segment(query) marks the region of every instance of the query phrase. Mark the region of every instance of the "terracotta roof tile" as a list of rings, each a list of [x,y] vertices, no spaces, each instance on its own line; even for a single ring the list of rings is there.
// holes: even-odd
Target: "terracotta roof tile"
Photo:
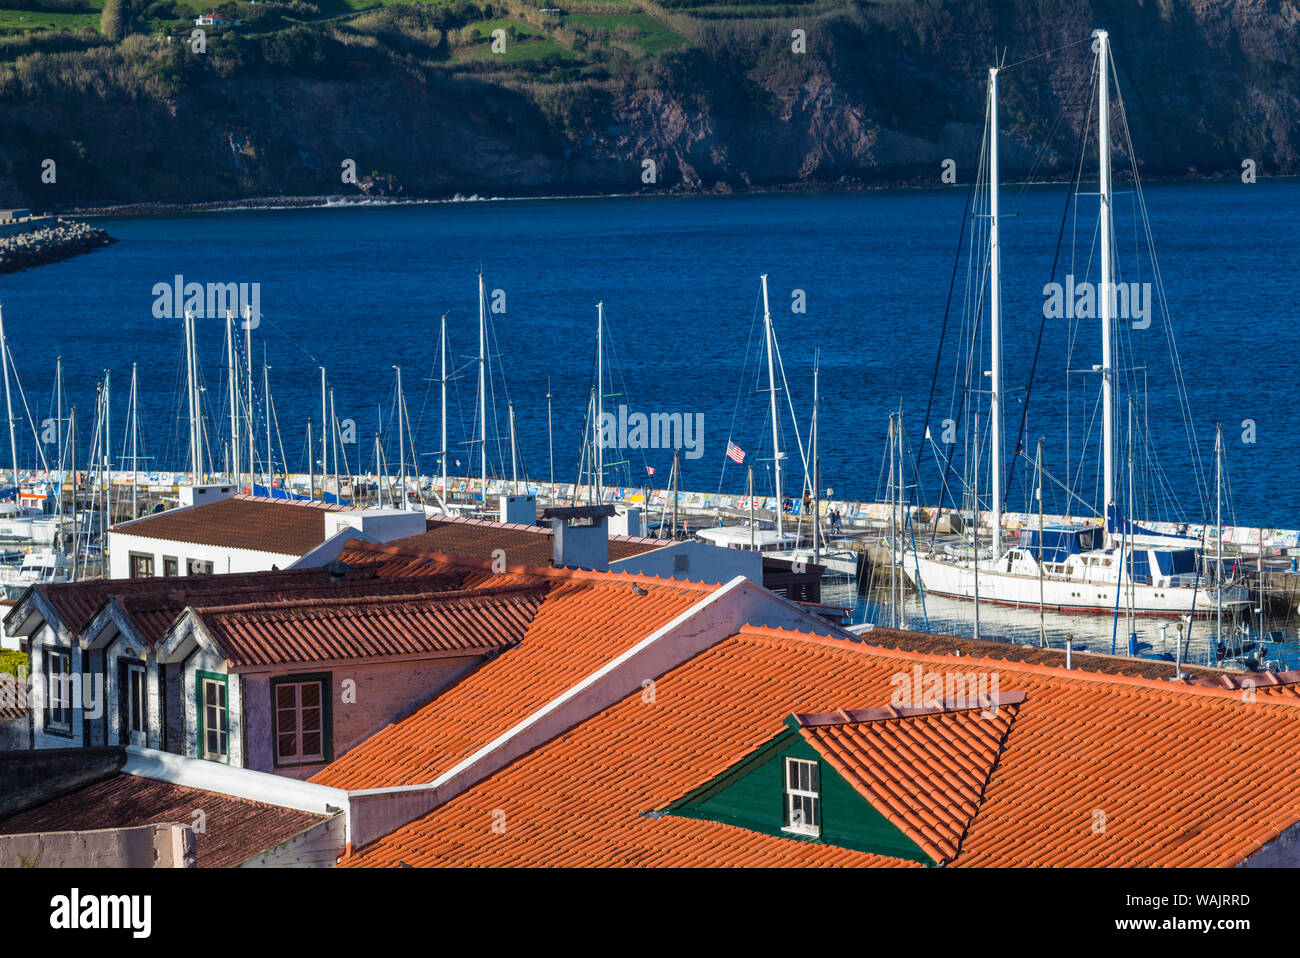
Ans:
[[[989,702],[987,709],[976,706],[879,710],[879,714],[840,712],[841,717],[795,716],[803,736],[862,796],[937,862],[949,862],[958,855],[962,840],[983,799],[984,790],[997,763],[1023,697],[1022,693]]]
[[[541,603],[546,589],[535,584],[473,591],[379,596],[359,595],[195,609],[195,614],[234,668],[280,664],[452,652],[481,654],[518,644]]]
[[[223,794],[121,773],[63,795],[36,808],[0,820],[0,834],[9,834],[133,827],[163,823],[193,824],[195,810],[203,810],[205,829],[195,834],[197,867],[224,867],[233,866],[323,820],[325,816],[233,797]]]
[[[1025,692],[1008,729],[992,724],[986,734],[950,717],[894,722],[869,741],[822,742],[850,773],[880,772],[871,794],[898,803],[894,815],[936,849],[951,848],[971,805],[976,803],[952,866],[1224,866],[1238,863],[1300,820],[1300,764],[1294,760],[1300,733],[1300,708],[1293,699],[1262,695],[1251,701],[1238,691],[995,659],[923,653],[756,628],[728,638],[656,680],[655,702],[647,705],[637,693],[541,746],[427,815],[354,853],[343,865],[554,865],[897,864],[898,860],[671,815],[644,818],[707,783],[774,738],[790,713],[832,712],[844,707],[877,708],[889,703],[900,675],[923,670],[998,678],[998,692]],[[506,816],[506,833],[494,834],[485,816],[499,808]],[[975,801],[981,775],[987,774],[982,801]]]
[[[375,734],[314,776],[311,781],[344,788],[364,788],[428,782],[603,665],[714,591],[717,587],[617,574],[551,570],[551,588],[520,643],[475,671],[407,717]],[[634,584],[642,584],[646,595],[633,593]]]
[[[304,555],[325,541],[325,512],[348,511],[345,507],[317,502],[300,502],[242,495],[230,498],[197,506],[179,508],[113,526],[114,532],[179,542],[196,543],[298,556]]]

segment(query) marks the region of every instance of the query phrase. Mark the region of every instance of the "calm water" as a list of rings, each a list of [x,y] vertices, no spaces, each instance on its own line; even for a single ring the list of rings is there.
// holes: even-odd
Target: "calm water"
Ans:
[[[265,354],[288,468],[305,472],[304,429],[309,416],[319,421],[319,365],[327,366],[339,417],[357,422],[357,442],[348,455],[372,464],[376,422],[392,418],[394,364],[401,364],[422,469],[434,472],[439,424],[434,370],[439,315],[448,312],[454,364],[465,365],[477,351],[476,271],[482,266],[489,290],[504,289],[506,312],[493,319],[502,375],[515,405],[523,469],[534,479],[548,478],[546,383],[552,384],[556,479],[575,479],[584,413],[592,382],[596,300],[603,299],[617,364],[607,403],[637,410],[704,414],[704,454],[683,462],[683,488],[743,488],[743,470],[722,467],[729,436],[749,452],[761,487],[769,487],[770,448],[755,351],[761,340],[760,273],[770,273],[773,314],[801,431],[808,432],[814,347],[821,347],[823,481],[846,499],[878,495],[888,412],[902,403],[913,444],[919,442],[966,192],[954,191],[465,203],[408,207],[240,212],[105,221],[118,243],[104,251],[0,279],[7,330],[34,416],[50,415],[56,355],[63,355],[67,393],[80,409],[84,450],[98,377],[112,369],[115,446],[121,448],[131,362],[140,368],[143,444],[156,467],[181,466],[186,456],[181,322],[153,318],[153,285],[181,274],[190,282],[260,282],[263,323],[252,336],[257,378]],[[1300,474],[1290,466],[1300,419],[1293,397],[1300,341],[1294,310],[1300,229],[1300,183],[1170,185],[1147,188],[1148,207],[1203,457],[1212,457],[1214,422],[1224,422],[1234,518],[1242,524],[1300,528]],[[1026,380],[1065,196],[1063,188],[1003,189],[1005,374],[1010,391]],[[1154,518],[1169,518],[1176,498],[1189,518],[1200,515],[1161,317],[1146,331],[1121,330],[1121,361],[1146,388],[1137,399],[1163,470],[1143,509]],[[1029,416],[1030,445],[1042,434],[1049,470],[1065,476],[1068,451],[1076,469],[1098,390],[1095,375],[1065,375],[1071,324],[1049,321]],[[223,320],[197,323],[212,437],[225,430]],[[467,367],[451,398],[453,457],[469,465],[476,372]],[[961,316],[954,308],[931,425],[948,415]],[[665,481],[672,454],[651,449],[630,455],[621,480],[640,484],[649,465]],[[1137,270],[1132,217],[1118,216],[1122,279],[1149,279],[1149,265]],[[1081,198],[1074,272],[1086,273],[1096,198]],[[1099,323],[1080,324],[1072,365],[1085,369],[1099,358]],[[1076,488],[1086,500],[1096,498],[1095,457],[1089,455]],[[509,446],[492,442],[493,472],[509,473]],[[937,474],[922,477],[923,498],[937,499]],[[505,436],[505,388],[498,383],[496,413]],[[791,312],[793,289],[806,291],[806,313]],[[1257,443],[1241,442],[1244,419],[1255,420]],[[1016,432],[1021,399],[1014,396],[1006,430]],[[35,463],[35,444],[27,428],[22,461]],[[1025,490],[1017,481],[1007,503],[1024,508]],[[1116,202],[1124,215],[1134,195],[1121,193]],[[387,456],[396,459],[396,436],[390,430]],[[1059,278],[1073,255],[1067,238]],[[1047,492],[1048,511],[1067,503]]]

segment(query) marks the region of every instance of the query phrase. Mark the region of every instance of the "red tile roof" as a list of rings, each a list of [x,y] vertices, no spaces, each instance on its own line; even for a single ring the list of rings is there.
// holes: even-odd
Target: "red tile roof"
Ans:
[[[153,580],[162,591],[113,596],[106,601],[116,601],[121,611],[134,626],[137,635],[151,646],[159,640],[186,607],[207,608],[260,604],[280,607],[287,603],[319,600],[323,608],[330,599],[362,599],[392,596],[423,596],[456,590],[464,577],[463,573],[454,572],[395,580],[380,580],[367,575],[335,581],[322,570],[314,570],[317,574],[309,576],[287,574],[282,572],[233,577],[201,577],[194,581],[208,588],[192,589],[183,584],[176,588],[166,588],[169,583],[185,583],[174,579]],[[228,578],[256,580],[255,584],[222,590],[214,588]]]
[[[549,566],[553,556],[553,532],[550,528],[467,518],[428,519],[426,533],[394,541],[390,544],[405,550],[428,551],[491,560],[496,549],[503,551],[509,565]],[[614,560],[639,554],[671,544],[671,540],[609,535],[609,559]]]
[[[726,639],[660,678],[651,704],[637,693],[548,742],[428,814],[359,850],[342,863],[347,866],[418,865],[585,865],[898,864],[894,859],[673,815],[646,817],[719,776],[779,734],[789,714],[882,707],[891,701],[900,677],[922,670],[998,678],[998,692],[1024,692],[1008,728],[971,729],[968,717],[914,718],[870,730],[871,741],[822,742],[873,797],[932,847],[948,855],[962,830],[954,866],[1220,866],[1237,864],[1300,820],[1299,703],[1283,696],[1246,697],[1239,691],[970,656],[948,657],[759,628]],[[411,749],[439,742],[438,721],[419,729],[407,725]],[[487,827],[493,809],[505,815],[503,833]]]
[[[550,590],[519,644],[473,672],[410,715],[380,731],[313,776],[312,781],[337,787],[357,788],[426,783],[513,726],[517,722],[717,590],[713,586],[613,573],[585,572],[567,569],[536,573],[551,582]],[[633,590],[638,584],[647,593],[639,596]]]
[[[0,834],[12,834],[133,827],[163,823],[194,824],[196,810],[204,813],[204,831],[195,830],[197,867],[226,867],[236,865],[326,819],[326,816],[233,797],[223,794],[120,773],[63,795],[36,808],[0,820]]]
[[[909,707],[794,715],[802,735],[853,788],[937,862],[948,862],[957,856],[962,840],[983,799],[985,789],[1000,756],[1024,693],[1011,693],[987,702],[987,708],[965,702],[936,708]]]
[[[195,614],[233,668],[295,663],[456,652],[481,655],[517,644],[542,603],[544,586],[524,585],[465,592],[303,599],[283,602],[197,608]]]
[[[317,502],[304,502],[251,496],[240,494],[228,499],[191,507],[183,507],[113,526],[114,532],[172,541],[203,544],[296,556],[304,555],[323,543],[326,537],[324,516],[327,512],[348,511],[347,507]]]

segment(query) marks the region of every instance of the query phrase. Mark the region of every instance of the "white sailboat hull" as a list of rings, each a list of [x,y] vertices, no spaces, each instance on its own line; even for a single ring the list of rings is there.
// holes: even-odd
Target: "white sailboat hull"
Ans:
[[[1127,611],[1130,597],[1135,615],[1176,618],[1184,615],[1203,616],[1214,614],[1219,607],[1219,598],[1213,588],[1135,584],[1091,580],[1044,577],[1041,583],[1041,603],[1048,612],[1110,614]],[[925,593],[972,601],[976,599],[976,572],[974,563],[964,559],[935,557],[905,552],[901,558],[904,576]],[[1001,572],[981,563],[978,573],[978,601],[982,603],[1037,609],[1040,604],[1040,581],[1037,575]],[[1248,590],[1242,585],[1228,585],[1223,589],[1222,606],[1225,611],[1240,610],[1248,605]]]

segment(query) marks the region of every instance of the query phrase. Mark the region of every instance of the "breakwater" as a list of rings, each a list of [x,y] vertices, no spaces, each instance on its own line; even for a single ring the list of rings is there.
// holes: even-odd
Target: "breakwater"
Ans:
[[[109,245],[116,241],[104,230],[78,221],[55,219],[49,225],[0,237],[0,273],[9,273],[65,259]]]

